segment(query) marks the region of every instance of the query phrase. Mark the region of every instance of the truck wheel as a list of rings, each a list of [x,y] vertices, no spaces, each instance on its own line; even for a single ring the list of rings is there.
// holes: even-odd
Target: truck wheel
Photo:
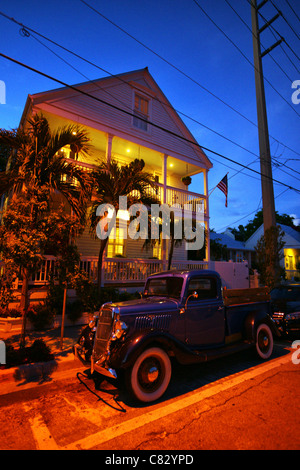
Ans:
[[[161,349],[156,347],[152,347],[142,352],[140,356],[136,360],[132,368],[127,373],[127,384],[134,397],[143,402],[150,402],[159,399],[165,392],[169,384],[171,377],[171,363],[169,357],[166,352]]]
[[[258,355],[261,359],[268,359],[272,355],[274,342],[273,341],[273,336],[270,327],[266,324],[263,323],[258,326],[256,333],[256,351]]]

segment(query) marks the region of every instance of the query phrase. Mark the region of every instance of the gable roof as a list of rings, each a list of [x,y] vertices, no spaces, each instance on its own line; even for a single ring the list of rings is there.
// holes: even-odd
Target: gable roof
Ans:
[[[155,145],[161,146],[161,153],[172,151],[176,158],[177,154],[180,158],[208,169],[212,167],[212,164],[200,146],[158,85],[146,66],[146,68],[76,84],[69,87],[63,87],[28,96],[27,102],[21,120],[21,124],[25,122],[27,116],[34,107],[38,109],[45,110],[70,119],[75,117],[78,123],[113,133],[119,129],[124,133],[129,129],[133,113],[133,93],[136,92],[146,96],[152,101],[152,106],[150,118],[148,122],[150,126],[150,132],[141,136],[136,129],[131,129],[130,135],[137,133],[137,138],[141,141],[141,145]]]
[[[219,242],[223,245],[226,245],[228,249],[233,249],[243,251],[248,251],[252,249],[248,248],[247,248],[244,242],[236,240],[232,237],[228,235],[225,233],[221,233],[221,234],[213,232],[210,232],[210,238]]]
[[[292,247],[296,248],[300,248],[300,232],[299,232],[291,227],[281,224],[277,224],[280,226],[284,233],[284,237],[283,238],[285,243],[284,248]],[[246,242],[246,246],[250,249],[254,249],[254,247],[259,239],[263,234],[264,232],[264,228],[263,223],[249,238]]]
[[[284,232],[285,234],[285,240],[286,242],[285,247],[292,246],[300,248],[300,232],[292,228],[292,227],[280,224],[280,226]]]

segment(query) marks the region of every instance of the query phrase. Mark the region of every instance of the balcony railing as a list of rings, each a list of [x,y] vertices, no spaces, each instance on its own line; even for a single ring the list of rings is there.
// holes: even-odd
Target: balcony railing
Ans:
[[[207,197],[201,194],[170,186],[166,186],[166,195],[165,200],[168,205],[178,207],[178,204],[182,210],[186,204],[189,204],[192,211],[195,212],[200,212],[207,216],[207,209],[207,203],[206,205]],[[157,197],[161,203],[164,201],[164,185],[160,183],[156,183],[156,188],[148,187],[148,193],[149,195]],[[79,167],[83,170],[89,172],[96,166],[82,161],[74,160]]]
[[[172,206],[179,205],[183,210],[187,204],[190,206],[192,211],[197,212],[201,212],[204,214],[206,210],[206,197],[200,194],[173,187],[167,186],[166,195],[166,203]]]
[[[167,186],[166,189],[166,202],[170,207],[174,207],[182,209],[191,210],[194,212],[200,212],[206,215],[206,210],[207,206],[206,201],[207,200],[206,196],[198,193],[193,192],[178,188]],[[163,196],[164,190],[163,184],[157,183],[157,187],[153,188],[149,187],[148,194],[151,196],[157,197],[162,204],[164,200]]]

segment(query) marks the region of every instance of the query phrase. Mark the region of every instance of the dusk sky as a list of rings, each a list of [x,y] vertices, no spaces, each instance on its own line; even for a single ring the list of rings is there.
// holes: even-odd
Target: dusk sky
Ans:
[[[251,24],[251,8],[248,0],[85,0],[26,0],[12,0],[0,3],[0,12],[10,17],[90,61],[100,68],[90,65],[35,34],[25,35],[20,32],[20,26],[0,15],[0,52],[69,84],[73,84],[148,67],[149,71],[200,145],[234,161],[230,161],[207,150],[205,152],[213,164],[209,174],[209,189],[213,189],[228,171],[229,186],[228,205],[226,209],[224,194],[217,188],[210,196],[210,227],[220,232],[248,222],[262,206],[260,176],[234,163],[240,163],[260,172]],[[293,215],[300,225],[300,0],[272,0],[260,9],[260,13],[269,21],[279,10],[284,14],[261,34],[262,50],[267,49],[282,36],[286,40],[263,59],[268,119],[274,183],[275,207],[278,212]],[[20,66],[0,56],[0,79],[5,85],[5,101],[0,89],[0,128],[16,128],[19,124],[27,95],[58,88],[58,84]],[[197,176],[189,189],[197,193]],[[298,80],[299,93],[291,84]],[[264,19],[260,17],[260,26],[264,25]],[[293,93],[298,100],[291,101]]]

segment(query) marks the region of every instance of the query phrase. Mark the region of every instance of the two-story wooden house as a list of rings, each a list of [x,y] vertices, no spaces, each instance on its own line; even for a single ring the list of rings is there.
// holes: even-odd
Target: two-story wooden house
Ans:
[[[153,78],[146,68],[110,77],[78,84],[71,88],[67,87],[52,90],[28,96],[21,122],[21,126],[32,113],[43,112],[53,129],[68,124],[77,124],[85,127],[89,134],[93,148],[89,160],[84,160],[80,154],[74,155],[68,148],[64,149],[67,158],[76,159],[78,165],[87,169],[92,168],[98,160],[116,159],[120,164],[125,164],[136,158],[144,159],[145,170],[153,174],[157,182],[157,192],[161,202],[171,205],[177,204],[183,208],[185,203],[190,203],[193,210],[200,207],[203,212],[206,233],[209,235],[208,170],[213,166]],[[105,282],[142,281],[147,274],[165,268],[168,255],[167,243],[159,244],[149,250],[143,249],[144,240],[133,240],[118,233],[116,237],[110,240],[107,246],[104,277]],[[90,274],[95,274],[99,245],[99,240],[91,238],[87,229],[77,242],[82,258],[82,265]],[[187,253],[184,241],[175,251],[172,266],[187,265]],[[197,175],[197,192],[191,192],[186,184],[181,181],[183,177]],[[47,264],[36,280],[42,282],[46,276]],[[206,243],[206,261],[209,262],[209,243]]]

